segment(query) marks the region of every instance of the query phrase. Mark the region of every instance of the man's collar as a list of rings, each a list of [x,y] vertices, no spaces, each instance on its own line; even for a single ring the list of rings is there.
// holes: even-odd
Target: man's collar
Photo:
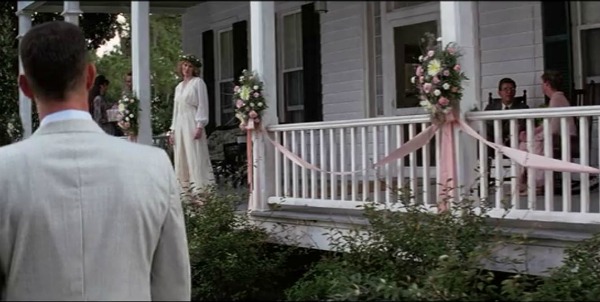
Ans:
[[[66,110],[62,110],[48,115],[43,118],[40,122],[40,127],[53,122],[68,120],[93,120],[89,112],[81,110],[68,109]]]

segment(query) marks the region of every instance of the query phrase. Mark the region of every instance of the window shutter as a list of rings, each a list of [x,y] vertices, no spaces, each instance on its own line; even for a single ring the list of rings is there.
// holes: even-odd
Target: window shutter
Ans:
[[[573,80],[572,52],[571,45],[571,34],[570,5],[568,1],[548,2],[541,2],[542,24],[543,42],[544,64],[544,68],[558,71],[563,75],[563,87],[560,88],[567,96],[571,95]]]
[[[314,10],[314,2],[301,6],[302,30],[303,66],[304,102],[304,113],[306,122],[323,121],[322,106],[322,87],[321,64],[321,50],[320,27],[320,14]]]
[[[240,77],[243,70],[248,68],[248,49],[247,26],[247,21],[243,20],[232,24],[232,29],[233,33],[233,60],[234,82],[238,82]]]
[[[209,135],[215,128],[216,118],[216,114],[215,110],[216,106],[215,99],[215,81],[214,38],[214,34],[213,30],[209,30],[202,33],[202,47],[203,79],[206,83],[207,89],[209,109],[209,122],[206,128],[206,134]]]

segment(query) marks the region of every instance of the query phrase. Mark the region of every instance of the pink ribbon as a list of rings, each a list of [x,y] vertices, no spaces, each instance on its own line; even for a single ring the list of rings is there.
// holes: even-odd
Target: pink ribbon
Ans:
[[[304,160],[277,142],[265,135],[274,147],[290,160],[301,167],[333,175],[348,175],[374,168],[396,161],[426,145],[434,136],[437,130],[441,130],[441,147],[440,170],[441,201],[438,205],[439,212],[447,210],[447,200],[450,196],[449,192],[454,188],[456,176],[455,145],[453,132],[456,125],[467,134],[508,157],[523,167],[543,170],[578,173],[595,173],[600,174],[600,169],[569,162],[535,154],[501,145],[488,141],[463,121],[455,118],[451,112],[446,117],[446,121],[440,125],[432,124],[416,136],[388,155],[371,166],[359,170],[344,172],[334,172],[324,170]]]

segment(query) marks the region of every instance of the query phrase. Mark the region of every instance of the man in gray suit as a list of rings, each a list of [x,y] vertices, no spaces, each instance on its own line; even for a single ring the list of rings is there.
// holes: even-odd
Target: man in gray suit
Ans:
[[[96,75],[95,65],[87,59],[86,41],[80,29],[73,24],[57,21],[35,26],[22,38],[20,52],[25,73],[19,77],[20,89],[35,102],[41,122],[38,130],[28,139],[0,149],[0,300],[138,300],[191,300],[189,255],[178,185],[170,162],[165,152],[157,148],[131,143],[105,134],[92,119],[88,111],[87,95]]]

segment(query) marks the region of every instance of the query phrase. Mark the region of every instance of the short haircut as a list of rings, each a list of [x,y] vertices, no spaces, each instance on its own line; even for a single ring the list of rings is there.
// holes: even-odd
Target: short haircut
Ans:
[[[541,77],[543,83],[547,82],[550,86],[552,88],[555,90],[560,90],[562,86],[563,82],[563,80],[562,76],[559,71],[553,70],[548,70],[544,72],[544,73]]]
[[[516,82],[510,78],[504,78],[500,80],[498,86],[498,90],[500,90],[502,89],[502,85],[508,83],[508,84],[512,84],[515,89],[516,89]]]
[[[51,21],[34,26],[26,33],[21,42],[19,52],[21,57],[25,75],[34,93],[46,98],[56,100],[63,100],[69,92],[77,87],[84,79],[83,74],[88,62],[87,44],[81,29],[75,25],[64,21]]]

